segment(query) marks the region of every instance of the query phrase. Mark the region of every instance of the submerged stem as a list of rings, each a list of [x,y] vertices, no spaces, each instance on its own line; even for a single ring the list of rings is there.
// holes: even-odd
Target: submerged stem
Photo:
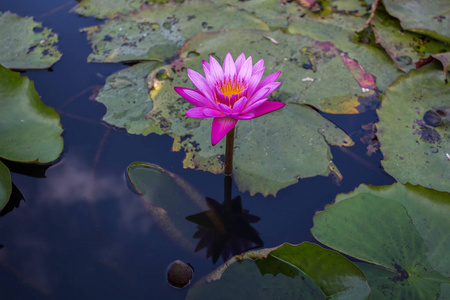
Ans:
[[[234,128],[230,131],[229,131],[226,137],[226,143],[225,162],[225,175],[231,175],[233,171],[233,154],[234,144],[235,132],[235,128]]]

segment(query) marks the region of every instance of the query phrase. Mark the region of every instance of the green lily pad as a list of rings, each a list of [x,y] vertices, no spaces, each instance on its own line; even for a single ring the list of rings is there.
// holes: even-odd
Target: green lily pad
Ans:
[[[55,45],[58,41],[58,35],[52,32],[50,29],[43,27],[41,23],[34,22],[32,17],[21,17],[13,13],[8,12],[0,12],[0,62],[4,67],[16,69],[43,69],[48,68],[60,59],[62,55],[57,49]]]
[[[19,162],[36,163],[47,163],[56,160],[59,156],[63,148],[62,129],[59,116],[54,109],[43,104],[31,81],[25,77],[21,77],[20,73],[11,71],[5,68],[0,65],[0,157],[10,160]]]
[[[305,178],[319,175],[326,176],[333,172],[340,176],[332,161],[332,156],[328,145],[350,146],[354,143],[345,133],[308,106],[293,104],[288,104],[285,108],[262,117],[246,122],[238,122],[237,133],[235,143],[236,147],[234,157],[234,175],[236,183],[241,191],[249,191],[252,196],[258,192],[266,196],[270,194],[275,195],[281,189],[298,182],[298,178]]]
[[[339,172],[331,161],[332,157],[327,143],[334,145],[350,146],[354,143],[346,134],[309,107],[296,104],[289,104],[286,108],[272,114],[250,121],[241,121],[237,123],[238,133],[236,138],[235,163],[235,179],[240,189],[249,191],[253,194],[258,193],[275,195],[280,189],[295,183],[298,179],[320,175],[326,176],[332,172],[340,177]],[[190,86],[186,71],[176,72],[169,66],[161,66],[152,71],[148,77],[151,103],[141,92],[148,87],[141,79],[152,63],[144,63],[122,71],[108,78],[104,89],[99,94],[98,99],[108,107],[104,120],[112,125],[127,129],[129,133],[146,135],[150,133],[166,134],[174,138],[173,151],[186,151],[186,157],[183,163],[184,167],[208,171],[218,174],[222,172],[223,164],[221,157],[224,153],[224,141],[215,146],[211,145],[210,137],[211,127],[211,119],[204,120],[188,118],[185,113],[192,105],[173,91],[174,86]],[[197,70],[201,64],[201,56],[183,59],[188,67],[194,66]],[[131,90],[142,90],[138,93],[128,94]],[[274,139],[278,141],[279,146],[273,146]],[[293,147],[297,150],[287,151]],[[131,79],[134,75],[139,78]]]
[[[334,204],[326,207],[324,211],[317,213],[314,217],[314,225],[312,232],[315,238],[326,245],[343,253],[375,265],[358,264],[364,271],[372,290],[373,299],[437,299],[445,299],[450,296],[450,262],[449,255],[450,239],[447,233],[450,229],[450,194],[429,189],[420,186],[404,185],[398,183],[390,186],[376,187],[362,185],[351,193],[338,195]]]
[[[376,86],[382,93],[399,75],[403,74],[393,63],[382,47],[376,44],[371,34],[363,34],[359,35],[354,32],[364,27],[366,20],[367,19],[344,14],[329,13],[323,16],[309,12],[305,12],[304,8],[293,10],[292,6],[289,10],[292,14],[289,20],[288,32],[305,35],[319,41],[333,43],[335,47],[342,51],[364,68],[366,72],[373,75],[376,79]]]
[[[436,54],[450,51],[450,45],[441,42],[425,36],[410,32],[403,31],[400,26],[400,22],[392,18],[385,13],[378,11],[372,21],[372,25],[376,38],[377,42],[381,44],[397,66],[403,71],[407,72],[412,69],[415,69],[415,65],[419,60],[432,54]]]
[[[268,26],[262,21],[251,14],[231,6],[224,7],[220,9],[213,3],[204,1],[187,1],[180,4],[154,5],[145,7],[137,12],[119,19],[109,20],[99,27],[95,26],[82,29],[88,33],[88,38],[92,45],[93,51],[88,58],[88,62],[114,62],[148,60],[164,60],[175,55],[177,51],[187,39],[199,32],[210,32],[222,29],[231,29],[242,28],[268,30]]]
[[[155,0],[157,1],[149,0],[85,0],[80,0],[77,5],[71,10],[81,15],[88,16],[93,16],[99,19],[109,18],[113,18],[119,15],[126,14],[137,11],[141,6],[145,4],[162,3],[168,2],[168,0]]]
[[[104,86],[99,92],[96,101],[105,104],[107,111],[103,119],[106,122],[117,127],[126,129],[131,134],[141,134],[146,135],[150,133],[148,130],[149,121],[145,119],[145,114],[153,108],[153,104],[150,98],[147,86],[147,75],[156,68],[162,64],[154,61],[152,62],[144,62],[117,72],[108,77]]]
[[[367,1],[354,0],[330,0],[329,4],[333,12],[343,13],[354,16],[363,16],[369,13],[371,8],[370,4],[367,3]]]
[[[445,42],[450,42],[450,8],[448,0],[436,0],[432,1],[422,0],[384,0],[383,2],[385,7],[389,14],[399,19],[403,28],[417,33],[424,34]]]
[[[403,183],[417,184],[442,191],[450,191],[450,108],[449,104],[450,92],[438,64],[431,64],[416,71],[412,71],[401,77],[389,87],[383,100],[382,107],[377,111],[380,121],[376,124],[378,137],[384,157],[382,163],[385,171]]]
[[[286,9],[286,5],[282,1],[276,0],[248,0],[244,1],[236,0],[215,0],[214,3],[219,6],[227,6],[231,5],[238,8],[240,10],[244,10],[253,15],[257,17],[267,24],[270,28],[272,30],[284,28],[287,28],[288,20],[288,15]]]
[[[236,256],[190,288],[187,295],[187,299],[277,299],[281,298],[292,299],[369,299],[370,289],[362,272],[351,262],[336,252],[324,249],[315,244],[305,242],[297,245],[284,244],[275,248],[249,252],[240,256]]]
[[[0,161],[0,210],[2,210],[9,200],[12,190],[12,186],[10,173],[8,168]]]
[[[134,162],[128,168],[127,172],[129,180],[144,201],[146,210],[149,212],[155,222],[161,229],[166,234],[179,245],[185,247],[190,250],[194,250],[195,246],[192,238],[196,230],[196,225],[186,220],[186,216],[194,214],[207,209],[204,198],[188,183],[178,176],[156,165],[140,162]]]
[[[201,33],[187,41],[183,49],[182,57],[189,57],[190,52],[199,55],[185,60],[186,66],[197,71],[201,72],[202,60],[209,60],[208,54],[212,53],[219,58],[225,57],[226,53],[231,52],[236,58],[242,51],[248,56],[252,56],[254,62],[264,58],[267,75],[281,70],[279,80],[283,83],[272,95],[282,102],[292,102],[311,105],[325,112],[355,114],[371,109],[378,104],[378,98],[374,90],[374,77],[359,66],[354,73],[352,67],[346,64],[349,58],[331,43],[327,42],[319,42],[301,35],[287,34],[280,31],[271,32],[252,30],[231,30],[215,33]]]

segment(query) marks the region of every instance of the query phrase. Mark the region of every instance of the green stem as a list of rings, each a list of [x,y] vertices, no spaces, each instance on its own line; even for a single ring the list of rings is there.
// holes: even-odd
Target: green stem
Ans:
[[[226,137],[226,142],[225,161],[225,175],[232,175],[233,169],[233,152],[234,144],[235,132],[235,128],[234,128],[230,131],[229,131]]]

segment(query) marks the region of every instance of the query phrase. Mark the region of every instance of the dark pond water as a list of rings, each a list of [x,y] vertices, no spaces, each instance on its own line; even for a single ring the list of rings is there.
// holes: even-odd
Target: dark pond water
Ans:
[[[179,259],[190,263],[195,269],[194,282],[223,263],[221,259],[214,265],[204,250],[197,253],[187,251],[166,237],[151,219],[138,196],[128,186],[125,174],[127,166],[134,161],[143,161],[156,164],[186,179],[206,196],[221,201],[223,197],[223,176],[182,169],[183,153],[171,152],[172,139],[166,136],[151,135],[146,137],[130,135],[123,130],[114,129],[100,121],[105,112],[104,106],[89,99],[94,89],[103,85],[106,77],[127,66],[119,64],[87,64],[86,59],[91,50],[86,38],[78,29],[100,23],[96,19],[81,17],[69,11],[77,2],[64,0],[1,0],[0,11],[9,10],[23,16],[33,16],[60,36],[58,46],[64,57],[49,70],[23,72],[33,81],[44,103],[55,108],[61,116],[64,133],[65,148],[60,160],[47,169],[9,164],[13,182],[24,198],[19,207],[0,218],[0,266],[0,299],[184,299],[187,289],[177,290],[168,285],[165,276],[167,266],[173,261]],[[251,196],[247,193],[241,193],[233,186],[233,197],[241,195],[243,208],[262,219],[253,225],[260,235],[265,247],[273,247],[285,242],[296,243],[314,240],[310,232],[314,213],[333,201],[336,194],[349,192],[362,183],[377,185],[391,184],[394,180],[382,171],[380,165],[381,153],[366,156],[366,145],[359,141],[364,132],[361,128],[363,124],[376,121],[375,110],[361,115],[324,115],[348,133],[357,145],[347,149],[331,147],[334,161],[344,178],[340,186],[334,184],[331,178],[319,177],[302,180],[297,184],[280,191],[277,197]]]

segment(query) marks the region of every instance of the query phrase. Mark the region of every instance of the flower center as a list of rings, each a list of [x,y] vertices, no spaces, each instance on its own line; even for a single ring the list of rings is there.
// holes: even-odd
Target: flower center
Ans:
[[[225,96],[230,97],[230,98],[234,95],[238,95],[245,90],[245,86],[243,82],[238,82],[234,79],[228,79],[227,81],[226,77],[223,81],[219,82],[216,86],[217,90]]]

